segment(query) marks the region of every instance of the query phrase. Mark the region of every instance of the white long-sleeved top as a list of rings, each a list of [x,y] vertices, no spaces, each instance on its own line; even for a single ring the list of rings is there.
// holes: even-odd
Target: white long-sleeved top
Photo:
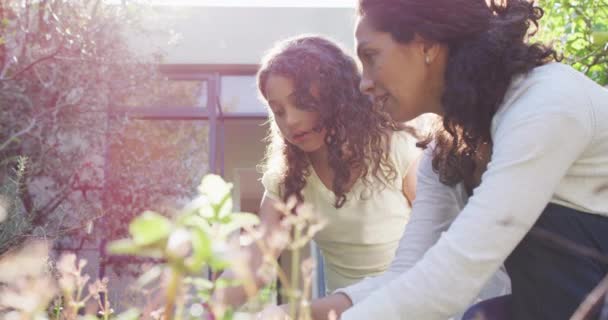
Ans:
[[[593,214],[608,216],[608,191],[600,187],[608,184],[608,91],[568,66],[553,63],[536,68],[527,74],[515,77],[492,123],[493,152],[482,181],[461,211],[455,210],[463,200],[462,186],[450,187],[441,184],[436,173],[432,171],[430,150],[425,151],[418,173],[417,197],[413,205],[412,214],[391,267],[383,276],[368,279],[342,290],[353,300],[354,306],[342,314],[341,320],[376,319],[405,319],[444,320],[461,311],[470,303],[534,224],[547,204],[551,202]]]

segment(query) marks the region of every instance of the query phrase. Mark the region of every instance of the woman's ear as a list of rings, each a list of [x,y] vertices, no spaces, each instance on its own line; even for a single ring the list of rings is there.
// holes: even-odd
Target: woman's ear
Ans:
[[[436,61],[446,46],[436,41],[429,40],[415,33],[414,41],[419,44],[420,51],[425,63],[425,64],[429,65]]]

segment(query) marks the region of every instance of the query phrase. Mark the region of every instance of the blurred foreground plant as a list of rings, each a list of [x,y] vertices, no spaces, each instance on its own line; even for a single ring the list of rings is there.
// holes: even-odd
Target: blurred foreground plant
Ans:
[[[91,283],[88,275],[82,274],[87,262],[73,254],[63,254],[55,265],[50,258],[48,241],[30,240],[20,249],[11,251],[0,258],[0,315],[1,319],[38,320],[102,320],[168,319],[248,319],[251,315],[241,314],[237,316],[229,307],[209,302],[214,289],[237,285],[244,286],[250,300],[258,298],[254,277],[248,267],[249,259],[240,242],[254,243],[259,246],[266,262],[257,272],[272,277],[277,274],[283,285],[284,293],[291,305],[290,315],[292,319],[310,320],[309,300],[314,262],[310,259],[301,262],[300,251],[324,225],[307,205],[297,205],[295,198],[277,207],[284,215],[282,221],[283,231],[267,235],[255,214],[232,211],[231,185],[215,175],[207,175],[198,188],[199,195],[171,219],[153,211],[145,211],[129,224],[130,237],[109,243],[108,250],[114,254],[152,257],[157,263],[143,274],[138,281],[139,292],[155,310],[133,308],[117,316],[107,298],[109,289],[107,279],[98,279]],[[278,249],[286,247],[292,253],[292,265],[289,278],[279,267],[274,255]],[[207,271],[218,274],[229,267],[235,271],[238,281],[226,280],[211,281]],[[160,284],[162,305],[159,309],[155,297],[143,288],[150,283]],[[243,229],[246,235],[238,237]]]
[[[112,242],[108,248],[111,253],[144,256],[159,259],[162,263],[148,271],[143,277],[148,279],[141,283],[149,282],[164,274],[166,281],[164,288],[164,319],[184,319],[194,316],[207,316],[214,319],[234,319],[234,312],[228,306],[209,303],[213,289],[242,284],[250,299],[255,299],[256,291],[254,277],[248,269],[249,258],[240,245],[240,238],[233,236],[243,230],[247,231],[243,242],[256,242],[264,256],[265,265],[257,271],[271,278],[276,272],[284,287],[284,292],[293,307],[291,314],[293,319],[310,319],[310,312],[306,311],[311,287],[311,277],[314,264],[311,260],[301,263],[300,251],[324,225],[313,213],[310,207],[303,205],[297,206],[295,198],[276,208],[285,215],[282,221],[283,231],[266,236],[263,228],[258,228],[259,220],[255,214],[232,211],[231,185],[215,175],[206,175],[198,188],[199,196],[187,205],[172,220],[152,211],[147,211],[132,221],[129,226],[130,238]],[[286,246],[291,251],[292,257],[291,281],[279,267],[274,257],[277,249]],[[219,280],[211,282],[204,272],[207,267],[213,274],[222,272],[230,267],[238,275],[238,281]],[[300,288],[300,272],[304,274],[304,287]],[[193,286],[197,293],[194,298],[188,294]],[[190,314],[186,315],[183,310],[189,305]],[[296,308],[299,304],[300,316],[296,317]]]

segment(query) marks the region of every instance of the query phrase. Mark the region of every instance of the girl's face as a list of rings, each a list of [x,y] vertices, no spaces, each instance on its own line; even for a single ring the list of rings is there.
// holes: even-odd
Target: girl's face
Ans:
[[[293,82],[290,78],[278,75],[269,75],[265,89],[268,104],[273,114],[273,117],[281,133],[286,140],[303,151],[309,153],[313,153],[320,150],[325,147],[324,139],[326,134],[326,129],[320,128],[319,117],[319,113],[315,111],[309,111],[298,108],[295,104],[295,92]]]
[[[394,40],[390,33],[377,31],[367,18],[363,17],[358,20],[355,34],[357,46],[357,52],[362,68],[362,76],[360,84],[360,90],[374,99],[376,103],[383,104],[385,111],[389,113],[394,120],[402,122],[413,119],[424,113],[431,112],[437,113],[437,101],[433,95],[437,94],[435,73],[429,62],[431,58],[436,58],[435,51],[428,49],[423,40],[417,37],[405,44]]]

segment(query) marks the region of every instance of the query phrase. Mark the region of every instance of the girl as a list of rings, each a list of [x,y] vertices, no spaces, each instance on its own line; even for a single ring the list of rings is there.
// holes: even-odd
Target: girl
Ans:
[[[372,105],[371,100],[358,90],[360,78],[355,62],[331,41],[315,36],[304,36],[284,41],[277,45],[262,62],[258,75],[259,90],[270,110],[271,132],[262,182],[266,191],[262,201],[259,215],[269,234],[278,229],[281,215],[275,208],[277,201],[284,201],[291,196],[312,204],[315,211],[327,220],[327,226],[314,237],[324,257],[327,287],[329,291],[355,283],[367,276],[379,274],[386,270],[395,253],[399,239],[408,220],[411,202],[414,198],[415,175],[409,174],[414,159],[419,155],[410,129],[396,125],[384,111]],[[237,287],[222,291],[225,301],[233,305],[241,304],[246,299],[243,288]],[[250,266],[254,274],[261,264],[261,256],[253,245]],[[223,276],[228,278],[233,275],[229,272]]]

